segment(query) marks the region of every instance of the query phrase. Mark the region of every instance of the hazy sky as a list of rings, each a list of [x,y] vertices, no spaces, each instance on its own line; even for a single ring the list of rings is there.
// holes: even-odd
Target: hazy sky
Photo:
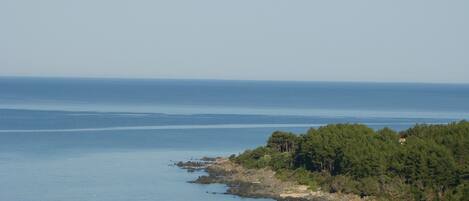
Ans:
[[[165,1],[149,0],[0,0],[0,75],[57,76],[176,78],[299,80],[364,81],[458,82],[469,82],[469,0],[333,0],[312,1],[277,0],[169,0]]]

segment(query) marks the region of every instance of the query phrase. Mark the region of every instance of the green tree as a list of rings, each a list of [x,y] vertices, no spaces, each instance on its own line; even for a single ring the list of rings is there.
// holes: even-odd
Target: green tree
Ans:
[[[430,188],[436,190],[440,197],[444,194],[447,189],[456,183],[457,176],[456,164],[450,151],[447,150],[444,146],[436,144],[435,142],[428,140],[421,139],[414,136],[412,136],[407,138],[406,144],[403,145],[403,148],[398,156],[400,161],[400,167],[398,167],[400,175],[404,177],[408,182],[416,186],[421,192],[427,188]]]
[[[275,131],[268,140],[267,145],[267,147],[280,152],[291,152],[295,151],[296,148],[298,143],[298,138],[295,134],[291,133],[283,132],[279,131]]]

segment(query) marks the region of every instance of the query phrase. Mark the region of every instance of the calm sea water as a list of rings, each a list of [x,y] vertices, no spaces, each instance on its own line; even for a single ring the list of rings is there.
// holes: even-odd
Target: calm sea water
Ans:
[[[331,123],[364,123],[376,129],[387,126],[401,131],[417,123],[442,123],[469,118],[469,85],[355,83],[301,82],[177,80],[74,79],[50,78],[12,78],[2,77],[0,81],[0,200],[17,201],[158,201],[181,201],[242,200],[234,196],[211,193],[224,192],[225,188],[221,185],[198,185],[185,183],[203,173],[188,173],[172,166],[173,161],[185,160],[207,156],[227,155],[263,144],[270,133],[276,130],[303,132],[309,128]]]

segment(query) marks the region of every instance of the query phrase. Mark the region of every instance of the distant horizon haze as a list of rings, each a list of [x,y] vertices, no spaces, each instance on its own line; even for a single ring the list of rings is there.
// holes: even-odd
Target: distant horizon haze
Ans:
[[[197,1],[183,0],[168,1],[86,0],[75,1],[67,0],[1,0],[0,5],[0,76],[92,77],[192,79],[257,80],[328,81],[440,83],[469,83],[469,11],[469,1],[457,0],[422,0],[408,1],[404,0],[384,1],[362,0],[314,1],[302,0],[294,1],[266,0],[250,1],[246,0],[232,1],[201,0]]]
[[[460,82],[454,81],[456,82],[447,81],[449,82],[441,81],[398,81],[376,80],[323,80],[319,79],[315,80],[289,79],[246,79],[214,78],[210,77],[204,78],[178,77],[171,78],[163,77],[154,77],[150,76],[142,77],[106,76],[81,76],[59,75],[54,76],[46,75],[0,75],[0,78],[14,78],[47,79],[93,79],[100,80],[98,79],[109,80],[115,79],[118,80],[179,80],[183,81],[187,80],[214,81],[237,81],[244,82],[242,81],[263,82],[298,82],[339,83],[366,83],[389,84],[436,84],[465,85],[469,85],[469,81],[464,83],[464,81]]]

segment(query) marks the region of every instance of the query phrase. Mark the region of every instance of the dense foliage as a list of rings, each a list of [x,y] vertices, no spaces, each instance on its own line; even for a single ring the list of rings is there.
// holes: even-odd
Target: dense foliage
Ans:
[[[376,131],[364,125],[356,124],[334,124],[308,130],[306,134],[299,135],[277,131],[269,138],[266,146],[246,151],[240,155],[231,157],[232,160],[248,168],[270,168],[276,171],[278,179],[293,180],[301,184],[308,185],[312,188],[320,188],[331,192],[354,193],[363,196],[372,196],[384,200],[469,200],[469,122],[462,121],[445,125],[418,125],[399,133],[387,128]]]

